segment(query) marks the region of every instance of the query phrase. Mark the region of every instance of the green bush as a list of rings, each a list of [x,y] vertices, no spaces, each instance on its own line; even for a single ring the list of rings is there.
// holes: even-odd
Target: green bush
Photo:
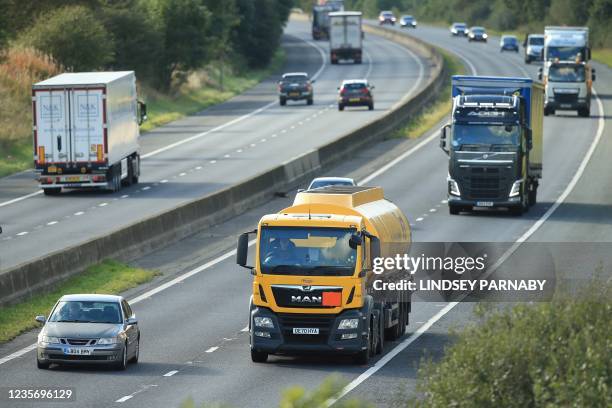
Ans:
[[[47,15],[41,15],[30,29],[25,32],[21,37],[22,42],[52,56],[56,60],[67,68],[76,71],[85,71],[103,68],[113,60],[114,41],[110,33],[106,31],[104,27],[93,12],[84,6],[70,6],[54,10]]]
[[[447,349],[443,358],[438,363],[426,362],[421,370],[418,389],[423,395],[414,405],[430,407],[558,407],[612,407],[612,333],[610,321],[612,314],[612,284],[594,284],[580,293],[556,298],[552,302],[533,305],[523,304],[487,315],[483,324],[468,329],[459,335],[457,341]]]

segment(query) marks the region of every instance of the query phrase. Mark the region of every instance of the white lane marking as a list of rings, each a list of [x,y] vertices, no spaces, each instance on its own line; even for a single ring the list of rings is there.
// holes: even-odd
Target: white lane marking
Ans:
[[[102,203],[101,203],[97,206],[101,207],[104,207],[108,205],[108,203],[106,202]]]
[[[128,395],[123,397],[115,401],[115,402],[120,403],[122,403],[132,398],[134,396],[132,395]]]
[[[364,49],[364,53],[368,61],[368,68],[365,75],[365,78],[369,78],[372,71],[373,65],[373,61],[370,54],[368,53],[366,49]],[[330,105],[330,107],[333,107],[335,105]]]
[[[59,222],[55,220],[53,221],[51,221],[47,223],[47,226],[51,226],[56,224]]]
[[[173,370],[168,372],[163,375],[165,377],[170,377],[176,374],[177,372],[178,374],[178,370]]]
[[[161,179],[160,183],[164,184],[168,182],[168,180],[166,179],[162,180]]]
[[[228,154],[225,154],[224,157],[225,158],[229,158],[232,157]]]
[[[79,216],[84,214],[84,213],[83,211],[79,211],[73,214],[76,216]]]
[[[422,217],[420,217],[416,219],[416,223],[417,222],[423,221],[424,218]]]
[[[179,177],[182,177],[186,175],[186,174],[187,173],[183,172],[179,174]]]
[[[196,166],[195,169],[197,170],[201,170],[202,168],[202,166]]]
[[[4,202],[0,203],[0,207],[6,206],[15,203],[26,199],[43,193],[43,190],[39,190],[37,191],[29,194]]]
[[[289,128],[291,129],[295,129],[295,125],[293,125]]]
[[[237,148],[236,153],[241,153],[243,150],[242,149],[238,149]]]
[[[212,160],[211,159],[210,164],[215,164],[217,161],[216,160]]]
[[[143,155],[141,155],[141,159],[145,159],[192,141],[203,137],[211,133],[224,129],[237,123],[241,122],[262,112],[277,104],[277,100],[273,101],[249,113],[234,119],[231,121],[206,131],[176,142],[153,151]],[[320,54],[322,61],[318,69],[312,77],[312,79],[316,79],[320,76],[327,65],[327,53],[318,45],[310,41],[295,37],[316,49]],[[37,191],[2,203],[0,203],[0,207],[12,204],[43,193],[42,189]]]
[[[144,191],[149,190],[151,187],[150,186],[146,186],[141,189]]]
[[[30,351],[35,350],[37,346],[36,344],[32,344],[13,353],[0,359],[0,365],[5,363],[16,358],[20,357]]]
[[[275,138],[279,135],[276,134],[271,135],[272,138]]]
[[[124,199],[129,197],[129,195],[127,194],[123,195],[119,198]]]
[[[406,47],[400,45],[393,42],[388,42],[392,46],[398,48],[409,54],[412,59],[415,60],[419,68],[418,79],[414,82],[412,86],[406,94],[398,101],[393,105],[391,109],[394,109],[403,103],[407,99],[411,97],[421,84],[424,78],[425,72],[425,68],[421,60],[413,51]]]
[[[303,123],[304,122],[300,121],[299,120],[298,125],[303,125]]]
[[[450,52],[456,55],[465,62],[468,66],[473,76],[474,75],[478,75],[477,70],[473,63],[466,57],[461,53],[457,52],[456,50],[446,49],[446,51]]]
[[[429,208],[429,212],[431,212],[432,213],[438,211],[434,208],[430,209]]]
[[[266,138],[262,138],[260,141],[262,143],[264,143],[268,140]]]
[[[29,231],[25,231],[18,233],[15,235],[19,236],[23,236],[29,233],[27,232]]]
[[[515,252],[518,247],[537,231],[552,214],[563,202],[573,190],[582,176],[603,134],[605,126],[603,104],[593,88],[593,93],[596,99],[600,115],[598,122],[598,129],[595,137],[583,159],[577,171],[570,182],[564,190],[563,194],[558,197],[548,211],[544,214],[534,223],[532,227],[521,236],[515,242],[499,259],[487,272],[487,276],[494,272],[505,260]],[[332,398],[325,402],[324,406],[329,407],[379,370],[384,366],[392,359],[416,340],[434,324],[456,306],[460,301],[454,301],[449,303],[442,309],[428,320],[424,325],[419,327],[413,334],[393,349],[373,366],[367,370],[354,380],[349,383],[336,397]]]
[[[219,347],[215,346],[213,347],[211,347],[205,351],[207,353],[211,353],[219,349]]]
[[[287,131],[288,130],[285,129],[281,130],[281,133],[286,133]]]

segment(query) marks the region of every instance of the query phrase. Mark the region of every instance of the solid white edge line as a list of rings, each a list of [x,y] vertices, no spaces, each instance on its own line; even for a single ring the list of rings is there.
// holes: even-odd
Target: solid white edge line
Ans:
[[[600,114],[598,125],[597,133],[574,176],[561,195],[557,198],[552,206],[520,237],[514,243],[487,272],[487,276],[493,272],[524,242],[540,228],[543,224],[563,202],[573,190],[582,176],[602,136],[605,127],[604,112],[603,105],[594,88],[593,91]],[[459,302],[455,301],[449,303],[423,325],[418,328],[412,335],[398,345],[382,358],[374,365],[348,384],[337,396],[328,400],[324,404],[325,408],[332,405],[387,364],[390,360],[406,348],[416,340],[434,324],[456,306]]]
[[[26,199],[43,193],[43,190],[38,190],[38,191],[31,193],[25,195],[5,202],[0,203],[0,207],[6,206],[15,203]]]

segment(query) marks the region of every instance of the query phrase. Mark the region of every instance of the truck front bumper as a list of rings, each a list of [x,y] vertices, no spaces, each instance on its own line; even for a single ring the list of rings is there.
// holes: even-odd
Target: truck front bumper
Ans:
[[[588,99],[584,98],[576,98],[576,100],[567,101],[556,99],[549,99],[545,101],[545,108],[549,109],[560,110],[573,110],[584,109],[590,106]]]
[[[521,205],[520,196],[512,197],[502,200],[491,200],[487,199],[479,200],[469,200],[459,197],[452,195],[448,195],[448,206],[465,207],[492,208],[504,208],[520,206]]]
[[[314,353],[355,354],[367,348],[367,323],[361,310],[353,309],[342,312],[338,315],[308,314],[277,314],[266,308],[256,307],[251,311],[250,322],[250,343],[252,349],[271,354],[301,354]],[[356,329],[339,330],[338,327],[342,319],[359,319],[359,323]],[[267,317],[272,320],[274,327],[255,327],[254,322],[254,317]],[[314,328],[318,329],[319,334],[294,334],[294,328]]]

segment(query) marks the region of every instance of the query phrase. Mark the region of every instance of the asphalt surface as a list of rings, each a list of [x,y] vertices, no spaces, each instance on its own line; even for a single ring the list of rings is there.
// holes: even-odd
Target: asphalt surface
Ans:
[[[32,351],[1,365],[0,387],[74,386],[77,390],[78,406],[172,407],[191,396],[196,403],[224,402],[236,407],[260,407],[275,406],[283,389],[294,384],[313,390],[331,373],[340,373],[353,387],[346,397],[370,400],[378,406],[393,406],[403,397],[413,395],[418,363],[424,355],[439,357],[450,339],[449,328],[460,328],[473,321],[472,303],[414,302],[406,337],[397,342],[385,344],[385,351],[394,357],[383,367],[386,357],[375,361],[368,367],[355,366],[348,359],[271,357],[267,364],[255,364],[250,361],[247,333],[241,331],[246,325],[251,278],[248,272],[236,266],[232,254],[219,258],[234,246],[236,234],[253,226],[262,214],[278,211],[291,200],[279,198],[230,221],[138,260],[137,265],[162,270],[167,277],[125,295],[137,299],[134,309],[140,320],[143,339],[140,363],[121,373],[96,369],[68,369],[36,370]],[[446,155],[438,148],[437,137],[424,136],[424,141],[388,141],[375,146],[329,174],[352,176],[359,180],[378,174],[367,184],[383,186],[387,197],[403,209],[413,224],[413,240],[418,241],[566,242],[566,246],[559,246],[555,255],[561,270],[588,278],[601,261],[604,271],[612,270],[609,247],[612,240],[612,177],[609,160],[612,149],[612,133],[609,113],[612,109],[612,71],[598,64],[597,86],[604,113],[593,103],[593,118],[578,118],[572,112],[545,119],[544,175],[539,192],[539,203],[522,217],[513,217],[502,212],[488,212],[450,217],[445,202]],[[495,37],[487,44],[468,44],[466,39],[451,38],[445,29],[420,27],[410,33],[461,55],[468,66],[482,75],[535,75],[536,67],[523,65],[520,56],[499,53]],[[3,356],[34,341],[36,333],[28,333],[3,348]],[[377,173],[398,154],[413,151],[381,175]],[[164,280],[177,283],[158,293],[146,293]],[[172,278],[207,263],[207,267],[189,277]],[[362,382],[357,378],[367,370],[371,375]]]
[[[246,93],[196,115],[174,122],[142,135],[142,154],[141,183],[114,194],[97,191],[68,191],[56,198],[38,194],[16,202],[11,201],[38,191],[31,171],[0,180],[0,224],[4,231],[0,238],[0,271],[110,232],[239,182],[280,164],[308,150],[322,145],[383,115],[407,94],[414,93],[425,84],[429,71],[427,62],[408,50],[387,40],[368,35],[364,42],[365,58],[362,64],[329,65],[327,42],[311,42],[307,22],[290,22],[282,42],[287,52],[287,62],[283,72],[306,71],[312,76],[318,75],[314,88],[315,96],[313,106],[306,106],[305,102],[290,102],[284,108],[278,105],[276,85],[279,75],[275,75]],[[374,93],[375,109],[353,108],[338,113],[336,103],[337,88],[343,79],[367,77],[376,87]]]

